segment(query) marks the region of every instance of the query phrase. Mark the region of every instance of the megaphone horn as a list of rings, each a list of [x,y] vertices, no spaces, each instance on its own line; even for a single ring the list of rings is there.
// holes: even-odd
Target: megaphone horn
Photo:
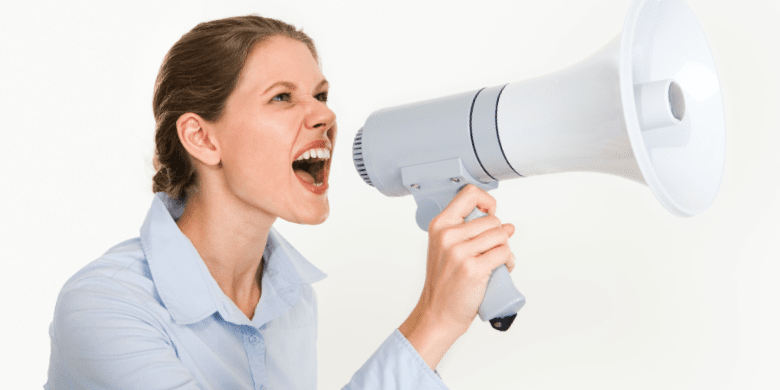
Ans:
[[[694,216],[709,207],[718,191],[724,166],[725,128],[722,99],[713,58],[701,27],[689,7],[681,0],[634,0],[628,12],[622,33],[593,55],[574,66],[542,77],[379,110],[371,114],[356,136],[353,148],[355,166],[363,179],[387,196],[413,195],[418,205],[417,224],[426,231],[430,221],[447,206],[460,188],[470,182],[486,190],[494,189],[500,180],[544,174],[580,171],[608,173],[646,184],[664,207],[677,216]],[[526,300],[512,285],[508,273],[498,279],[495,270],[479,312],[483,320],[512,317]]]

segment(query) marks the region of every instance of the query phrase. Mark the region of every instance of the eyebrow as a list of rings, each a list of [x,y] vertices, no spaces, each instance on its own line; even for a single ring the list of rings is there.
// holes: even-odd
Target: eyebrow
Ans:
[[[273,84],[262,93],[265,94],[274,88],[278,86],[283,86],[291,90],[295,90],[297,89],[296,85],[291,82],[285,81],[280,81]],[[329,86],[329,82],[327,80],[323,79],[316,87],[315,89],[319,89],[326,86]]]

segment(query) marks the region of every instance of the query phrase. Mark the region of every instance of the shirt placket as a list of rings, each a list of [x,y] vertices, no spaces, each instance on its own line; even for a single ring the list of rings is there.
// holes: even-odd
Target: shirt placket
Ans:
[[[267,389],[268,379],[266,369],[266,348],[263,335],[256,328],[249,326],[243,326],[243,343],[248,359],[250,370],[256,390],[262,390]]]

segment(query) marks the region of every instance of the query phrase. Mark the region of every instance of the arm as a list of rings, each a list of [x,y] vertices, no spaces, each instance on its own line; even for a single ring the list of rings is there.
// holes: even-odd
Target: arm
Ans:
[[[441,379],[426,363],[397,328],[352,377],[350,382],[341,390],[447,390],[446,386]]]
[[[504,224],[495,216],[496,203],[494,198],[476,186],[467,185],[429,225],[429,241],[426,280],[419,302],[409,317],[399,328],[431,368],[435,369],[443,356],[461,335],[466,332],[476,316],[485,293],[492,270],[504,263],[510,272],[514,269],[514,258],[508,245],[508,239],[515,233],[514,225]],[[465,218],[473,211],[476,206],[489,215],[463,223]]]
[[[184,367],[162,329],[155,326],[155,321],[145,308],[145,303],[129,290],[115,281],[101,277],[88,277],[62,291],[59,297],[50,331],[52,351],[47,389],[75,388],[106,389],[133,388],[156,389],[200,389],[192,374]]]
[[[407,319],[398,329],[401,334],[408,340],[410,344],[420,356],[430,369],[435,370],[442,358],[455,342],[466,331],[462,331],[456,327],[450,327],[445,323],[439,323],[429,314],[426,316],[418,302],[418,305]]]
[[[510,271],[514,268],[514,260],[507,243],[514,232],[514,225],[502,224],[495,216],[496,201],[484,191],[474,186],[468,186],[458,194],[444,211],[432,221],[429,227],[428,263],[424,288],[417,305],[407,319],[360,369],[344,389],[352,390],[359,389],[446,389],[445,385],[434,371],[442,358],[460,336],[466,332],[476,316],[492,270],[505,263]],[[464,223],[464,219],[476,207],[487,211],[488,216]]]

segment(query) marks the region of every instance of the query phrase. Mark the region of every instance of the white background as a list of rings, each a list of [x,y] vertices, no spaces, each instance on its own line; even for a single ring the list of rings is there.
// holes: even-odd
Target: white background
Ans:
[[[331,178],[331,217],[321,226],[295,226],[280,220],[276,228],[329,277],[315,285],[320,301],[320,388],[339,389],[413,308],[423,282],[427,237],[414,223],[415,204],[412,198],[387,198],[361,181],[352,165],[350,149],[353,136],[371,112],[383,107],[530,78],[567,67],[591,54],[620,32],[629,0],[548,1],[344,2],[5,1],[0,4],[0,261],[0,388],[40,388],[46,380],[49,352],[48,329],[59,289],[72,274],[119,241],[136,236],[151,201],[153,128],[151,101],[154,79],[165,52],[184,33],[200,21],[251,13],[279,18],[303,28],[318,44],[324,73],[332,85],[330,105],[338,115],[339,133]],[[717,65],[725,104],[727,143],[726,165],[721,190],[712,207],[695,218],[676,218],[660,206],[646,186],[598,173],[566,173],[503,182],[492,194],[499,201],[498,217],[519,227],[511,243],[519,263],[512,277],[529,300],[509,332],[501,334],[478,320],[450,351],[438,368],[450,389],[766,389],[779,387],[780,209],[780,133],[777,125],[780,5],[772,1],[687,0],[706,32]]]

